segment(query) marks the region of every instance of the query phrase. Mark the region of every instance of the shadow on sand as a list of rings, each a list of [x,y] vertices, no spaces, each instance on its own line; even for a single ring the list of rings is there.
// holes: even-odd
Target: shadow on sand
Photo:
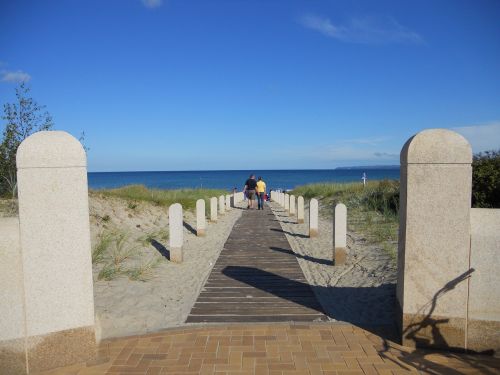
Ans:
[[[190,232],[195,235],[197,234],[196,228],[195,230],[190,224],[185,221],[183,221],[183,226]]]
[[[169,250],[165,248],[162,244],[157,241],[153,239],[152,239],[150,243],[161,255],[162,256],[168,260],[170,260],[170,254]]]

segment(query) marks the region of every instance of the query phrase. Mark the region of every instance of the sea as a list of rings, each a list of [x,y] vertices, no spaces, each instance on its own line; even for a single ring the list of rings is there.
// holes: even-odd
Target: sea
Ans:
[[[247,178],[253,173],[258,177],[261,176],[266,183],[268,189],[276,189],[289,190],[301,185],[313,183],[322,183],[329,182],[336,183],[357,182],[362,183],[363,174],[366,174],[367,181],[374,180],[392,179],[399,180],[400,166],[393,166],[389,167],[364,167],[310,170],[226,170],[204,171],[175,171],[99,172],[88,172],[89,187],[94,190],[116,188],[128,185],[137,184],[145,185],[150,188],[169,189],[196,188],[209,188],[231,190],[235,188],[241,190]]]

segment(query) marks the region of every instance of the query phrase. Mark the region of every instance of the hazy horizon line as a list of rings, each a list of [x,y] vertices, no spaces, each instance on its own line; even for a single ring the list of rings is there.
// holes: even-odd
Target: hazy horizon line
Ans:
[[[400,164],[392,164],[388,165],[373,165],[351,166],[343,166],[332,168],[298,168],[294,169],[290,168],[276,169],[257,169],[259,168],[251,169],[204,169],[182,170],[128,170],[106,171],[87,171],[87,173],[143,173],[166,172],[226,172],[243,171],[247,172],[258,171],[323,171],[343,169],[363,169],[361,168],[373,169],[380,168],[385,169],[396,168],[400,168]]]

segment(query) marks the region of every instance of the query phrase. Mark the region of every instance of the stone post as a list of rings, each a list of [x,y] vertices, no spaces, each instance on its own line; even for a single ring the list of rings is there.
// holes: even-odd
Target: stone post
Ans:
[[[301,196],[300,195],[297,199],[297,223],[302,224],[300,223],[304,223],[304,198]]]
[[[225,198],[225,206],[226,204],[225,210],[227,211],[231,210],[231,195],[226,195]]]
[[[223,195],[222,194],[219,198],[218,202],[219,214],[222,215],[225,213],[225,196]]]
[[[333,260],[335,265],[341,265],[345,264],[347,251],[347,209],[345,205],[340,203],[335,206],[334,210],[333,225],[333,233],[334,255]]]
[[[26,361],[24,367],[28,374],[88,360],[94,356],[96,347],[93,288],[87,179],[86,156],[80,142],[66,132],[58,131],[42,131],[34,134],[24,140],[17,151],[19,214],[19,255],[17,259],[21,267],[23,318],[23,331],[13,332],[12,338],[22,339],[23,352],[17,358]],[[10,366],[0,358],[0,373],[10,373],[3,366]],[[4,331],[3,324],[9,324],[2,316],[0,331]],[[0,304],[6,303],[3,297]],[[9,283],[0,288],[7,288]]]
[[[20,246],[19,233],[19,221],[17,217],[13,218],[0,218],[0,330],[0,374],[28,374],[28,365],[26,362],[26,349],[25,340],[26,336],[25,323],[25,315],[24,282],[22,263],[22,254]]]
[[[296,214],[296,200],[294,195],[290,195],[289,198],[289,212],[290,216],[295,216]]]
[[[408,140],[401,151],[400,219],[399,232],[397,298],[400,310],[400,325],[403,345],[465,348],[465,342],[468,290],[468,277],[473,270],[469,268],[471,194],[471,170],[472,154],[470,145],[461,135],[446,129],[430,129],[419,133]]]
[[[210,221],[215,223],[218,219],[217,214],[217,201],[218,201],[216,197],[212,197],[210,200]]]
[[[317,237],[319,232],[318,225],[318,203],[317,199],[313,198],[310,200],[309,207],[309,237]]]
[[[287,214],[289,214],[289,194],[286,194],[285,192],[284,197],[284,207]]]
[[[177,263],[181,263],[183,260],[183,254],[182,250],[183,242],[183,212],[181,204],[176,203],[169,206],[169,227],[170,249],[170,261]]]
[[[197,225],[196,230],[197,232],[197,236],[205,236],[206,225],[205,204],[205,200],[203,199],[198,199],[196,202],[196,221]]]

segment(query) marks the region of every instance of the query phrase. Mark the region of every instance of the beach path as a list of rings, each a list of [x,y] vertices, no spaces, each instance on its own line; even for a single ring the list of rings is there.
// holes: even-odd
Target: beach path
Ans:
[[[245,210],[234,226],[214,267],[187,318],[186,323],[253,322],[274,322],[297,321],[307,322],[328,320],[306,279],[274,213],[267,206],[264,211],[252,210]]]

